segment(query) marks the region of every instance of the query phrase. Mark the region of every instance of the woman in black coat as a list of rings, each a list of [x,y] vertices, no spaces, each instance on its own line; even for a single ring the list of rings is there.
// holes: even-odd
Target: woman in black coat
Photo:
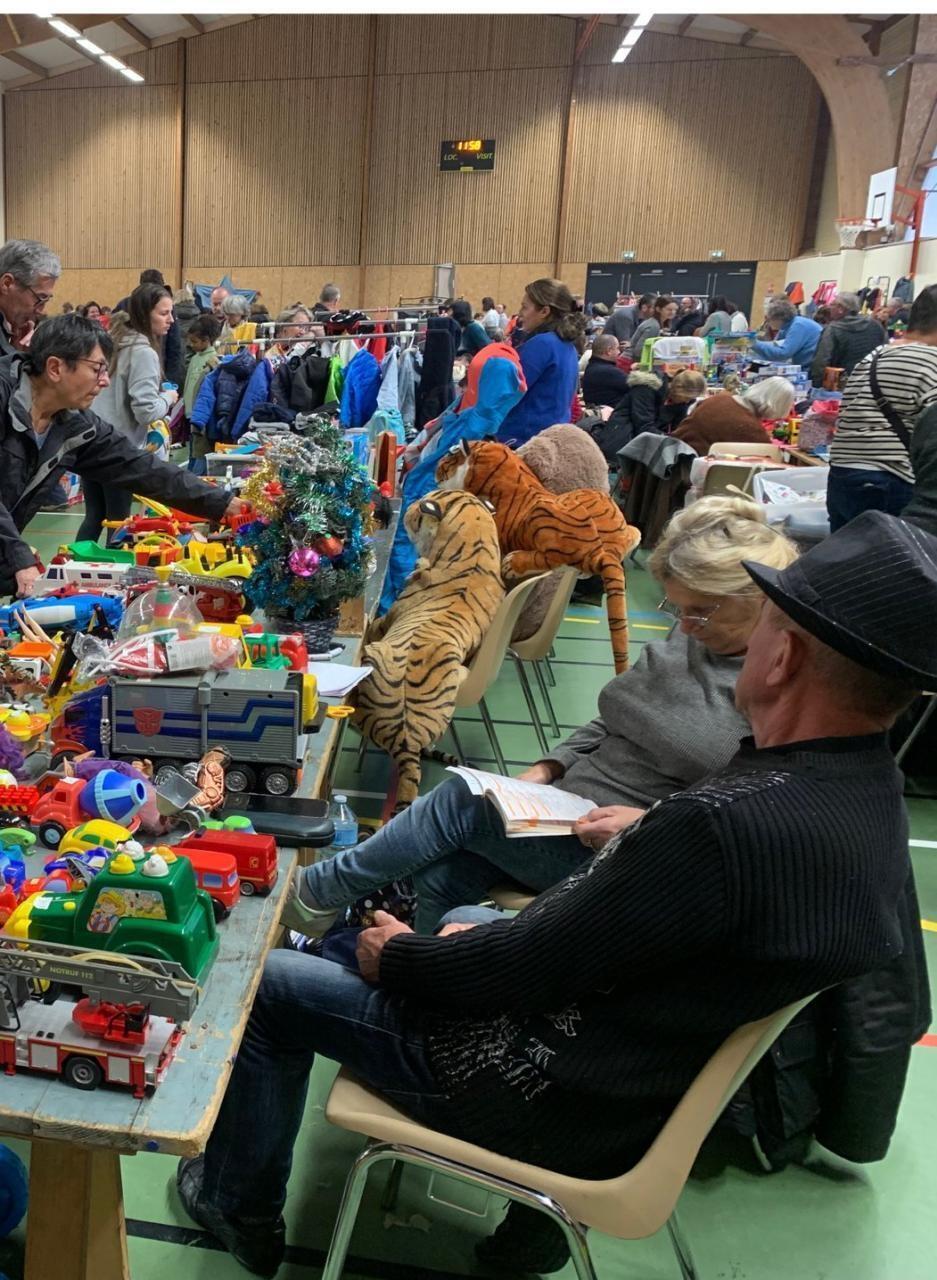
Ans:
[[[628,390],[606,422],[596,424],[591,433],[609,463],[617,466],[617,452],[634,437],[643,433],[669,434],[681,424],[693,402],[706,391],[705,380],[701,374],[683,369],[671,378],[644,370],[633,370],[628,378]]]

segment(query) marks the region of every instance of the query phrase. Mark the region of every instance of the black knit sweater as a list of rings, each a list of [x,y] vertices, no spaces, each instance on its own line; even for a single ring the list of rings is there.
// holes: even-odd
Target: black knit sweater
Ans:
[[[660,803],[583,870],[540,896],[519,916],[445,938],[404,935],[390,940],[383,953],[379,977],[387,991],[407,997],[408,1008],[425,1027],[433,1071],[452,1108],[451,1132],[506,1154],[579,1176],[600,1177],[621,1173],[642,1154],[705,1061],[733,1029],[812,992],[885,964],[902,950],[896,907],[910,873],[901,779],[883,736],[821,740],[758,751],[749,740],[722,775]]]

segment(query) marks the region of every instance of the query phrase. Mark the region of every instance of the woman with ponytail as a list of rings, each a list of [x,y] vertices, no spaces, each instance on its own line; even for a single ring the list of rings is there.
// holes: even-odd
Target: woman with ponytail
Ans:
[[[527,285],[519,313],[523,336],[517,349],[527,386],[526,392],[503,421],[497,437],[501,442],[517,447],[549,426],[570,421],[570,412],[578,383],[578,359],[584,349],[586,321],[566,285],[554,279],[542,278]]]

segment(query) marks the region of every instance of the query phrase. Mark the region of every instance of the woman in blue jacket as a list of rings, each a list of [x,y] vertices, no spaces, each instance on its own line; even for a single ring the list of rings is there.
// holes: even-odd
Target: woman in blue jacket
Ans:
[[[517,447],[551,425],[569,422],[578,382],[578,361],[584,347],[585,317],[576,307],[573,297],[566,285],[554,279],[542,278],[527,285],[519,311],[519,319],[524,335],[517,350],[527,385],[526,393],[504,419],[497,437],[499,441]]]

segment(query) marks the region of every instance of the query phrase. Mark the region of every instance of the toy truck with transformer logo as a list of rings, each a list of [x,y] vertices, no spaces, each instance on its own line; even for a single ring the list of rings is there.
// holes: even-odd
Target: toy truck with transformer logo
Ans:
[[[225,748],[232,762],[226,773],[226,789],[234,795],[258,790],[276,796],[293,792],[306,749],[307,733],[317,709],[314,678],[290,671],[231,670],[195,676],[137,679],[111,677],[102,705],[101,754],[126,760],[148,757],[153,761],[157,787],[161,772],[198,760],[211,748]]]

